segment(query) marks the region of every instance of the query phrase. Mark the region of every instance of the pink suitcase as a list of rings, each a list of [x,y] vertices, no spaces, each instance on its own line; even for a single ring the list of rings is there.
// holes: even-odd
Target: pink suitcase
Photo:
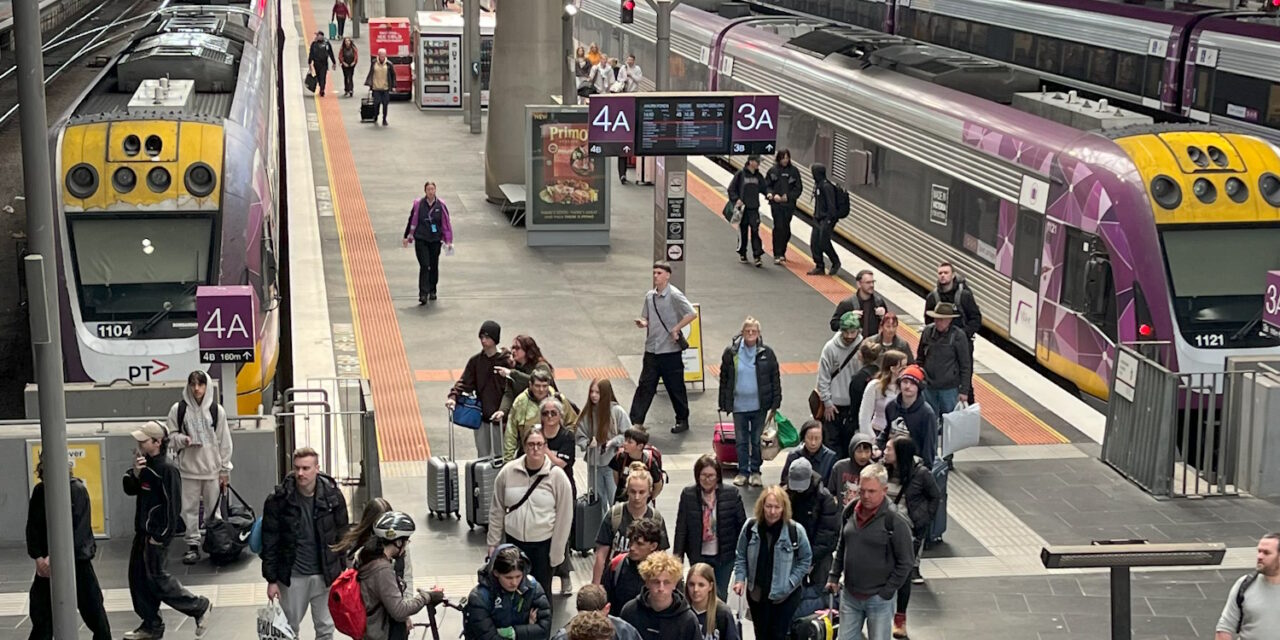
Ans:
[[[734,425],[731,421],[727,422],[723,420],[715,424],[713,432],[713,450],[715,455],[724,467],[736,467],[738,463],[736,444],[736,435]]]

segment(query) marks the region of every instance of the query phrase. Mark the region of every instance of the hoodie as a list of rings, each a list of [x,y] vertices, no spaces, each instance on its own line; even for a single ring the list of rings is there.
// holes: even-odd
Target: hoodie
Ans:
[[[425,607],[426,602],[422,595],[416,593],[412,596],[405,597],[405,585],[397,575],[391,562],[384,556],[379,556],[359,567],[357,575],[367,620],[364,640],[385,640],[389,635],[392,622],[402,623]]]
[[[511,627],[515,633],[515,640],[541,640],[549,637],[551,626],[551,608],[544,588],[527,572],[514,592],[505,591],[494,576],[493,563],[501,549],[510,545],[503,544],[496,548],[478,574],[478,583],[466,600],[464,611],[464,636],[466,640],[502,640],[497,630]],[[529,624],[530,612],[537,610],[536,623]]]
[[[167,417],[167,427],[170,434],[169,445],[176,459],[176,464],[183,478],[197,480],[216,480],[220,474],[229,474],[233,467],[232,462],[233,445],[225,409],[218,404],[216,425],[212,417],[214,402],[212,387],[208,387],[202,401],[196,402],[190,388],[184,387],[183,398],[172,406]],[[184,403],[186,407],[181,424],[178,424],[179,408]]]
[[[745,210],[759,210],[760,197],[765,191],[764,177],[759,170],[752,171],[745,167],[736,173],[727,189],[727,196],[730,201],[742,200]]]
[[[855,460],[855,450],[860,445],[875,447],[871,436],[860,431],[852,437],[849,447],[848,456],[836,463],[827,482],[827,489],[835,497],[842,507],[848,505],[858,497],[858,490],[860,474],[865,465],[858,465]]]
[[[853,403],[849,395],[850,381],[863,365],[856,353],[863,339],[860,334],[850,344],[845,344],[841,332],[836,332],[822,349],[819,362],[817,381],[817,390],[823,403],[847,408]],[[851,353],[855,354],[852,358],[847,358]],[[848,363],[841,366],[847,359]]]
[[[888,427],[882,431],[876,443],[883,450],[889,438],[903,430],[909,433],[916,446],[920,458],[928,469],[933,469],[938,443],[938,420],[932,408],[924,399],[923,394],[919,394],[914,402],[909,406],[905,406],[903,396],[899,395],[891,402],[887,404],[885,413]]]
[[[836,207],[835,188],[827,179],[827,170],[824,164],[818,163],[812,163],[810,168],[814,183],[814,219],[834,224]]]
[[[639,633],[642,640],[701,640],[701,632],[697,617],[688,604],[685,596],[680,589],[673,590],[673,603],[663,611],[656,611],[649,605],[650,595],[647,585],[637,598],[627,603],[622,609],[620,617],[634,627]]]
[[[146,456],[146,465],[138,472],[131,466],[123,476],[123,491],[127,495],[136,497],[134,533],[144,535],[162,544],[168,543],[175,534],[176,525],[180,522],[181,496],[181,474],[171,463],[167,453],[162,450],[157,456]]]

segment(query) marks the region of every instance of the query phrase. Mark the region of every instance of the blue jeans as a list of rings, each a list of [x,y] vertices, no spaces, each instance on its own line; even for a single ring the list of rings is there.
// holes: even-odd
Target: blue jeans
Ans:
[[[716,557],[712,556],[691,556],[690,561],[691,565],[699,562],[708,564],[713,568],[716,582],[717,593],[722,601],[728,602],[728,587],[732,579],[732,573],[734,566],[734,562],[733,557],[722,563],[717,561]]]
[[[842,588],[840,598],[840,624],[838,640],[856,640],[861,639],[864,621],[867,629],[866,640],[890,640],[892,636],[892,626],[896,605],[896,595],[888,601],[876,595],[864,600],[856,599]]]
[[[733,416],[738,462],[738,475],[742,476],[760,472],[762,464],[761,439],[768,409],[760,409],[755,411],[743,412],[733,412]]]
[[[935,389],[929,388],[924,390],[925,400],[933,409],[939,420],[939,425],[941,425],[941,418],[943,414],[953,411],[958,402],[959,388],[939,389]]]

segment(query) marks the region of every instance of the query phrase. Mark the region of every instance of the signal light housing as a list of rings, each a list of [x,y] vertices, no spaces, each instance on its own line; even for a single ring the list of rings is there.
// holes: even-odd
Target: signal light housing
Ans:
[[[634,21],[634,12],[636,4],[635,0],[621,0],[620,19],[620,24],[632,24]]]

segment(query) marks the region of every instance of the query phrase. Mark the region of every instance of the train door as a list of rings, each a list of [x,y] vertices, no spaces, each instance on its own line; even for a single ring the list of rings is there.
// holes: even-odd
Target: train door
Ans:
[[[1044,236],[1044,215],[1031,209],[1020,208],[1017,215],[1014,238],[1009,326],[1011,339],[1028,350],[1036,350],[1036,332],[1042,289],[1041,265],[1045,243]]]

